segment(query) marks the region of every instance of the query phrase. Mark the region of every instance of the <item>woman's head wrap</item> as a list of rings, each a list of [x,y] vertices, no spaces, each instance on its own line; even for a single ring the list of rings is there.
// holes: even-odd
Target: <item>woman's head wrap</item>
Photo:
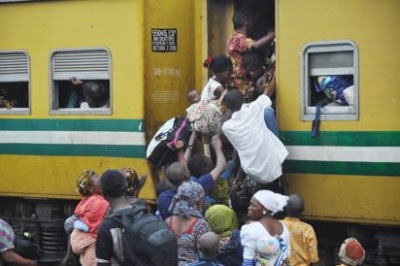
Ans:
[[[273,215],[280,211],[283,211],[283,209],[287,204],[289,197],[284,195],[267,190],[261,190],[257,192],[252,196],[263,206],[263,207],[270,211],[271,211],[272,215]]]
[[[210,207],[205,213],[205,217],[209,225],[213,232],[217,233],[221,237],[226,237],[231,236],[234,229],[238,229],[239,225],[237,217],[235,211],[228,207],[221,204],[217,204]]]
[[[121,169],[126,179],[127,183],[126,195],[129,196],[135,196],[135,193],[139,185],[140,181],[137,173],[133,168],[129,167],[125,167]]]
[[[354,238],[347,238],[341,246],[339,252],[339,257],[341,262],[347,265],[354,266],[362,264],[364,260],[365,256],[365,252],[363,248],[359,242]]]
[[[169,210],[175,215],[186,216],[193,216],[201,218],[202,214],[197,209],[197,205],[200,201],[200,200],[205,198],[205,193],[203,187],[199,184],[192,181],[188,181],[181,184],[178,189],[177,193],[172,200]]]
[[[89,187],[92,185],[91,180],[92,176],[97,174],[92,170],[84,170],[78,178],[77,181],[76,191],[82,195],[82,196],[86,196],[91,193],[89,193]]]

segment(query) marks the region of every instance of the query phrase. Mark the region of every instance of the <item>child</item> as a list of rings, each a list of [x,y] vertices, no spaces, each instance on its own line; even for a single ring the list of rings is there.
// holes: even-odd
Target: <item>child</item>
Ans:
[[[200,102],[201,96],[197,91],[196,89],[191,89],[187,95],[187,98],[190,103],[190,105],[186,110],[187,114],[191,112],[198,102]]]
[[[281,265],[282,261],[279,261],[281,253],[280,247],[280,243],[277,237],[269,236],[265,236],[267,237],[262,238],[257,241],[257,253],[256,266],[270,266]]]
[[[251,98],[252,90],[250,80],[246,77],[246,73],[243,67],[243,55],[248,52],[260,49],[267,46],[275,37],[275,33],[271,32],[266,35],[258,40],[254,40],[248,37],[249,32],[251,31],[253,27],[251,18],[249,14],[246,14],[242,11],[238,10],[235,11],[232,19],[234,30],[232,37],[228,40],[227,45],[227,50],[229,54],[233,64],[233,85],[241,91],[245,95],[245,99]]]
[[[207,232],[200,237],[199,242],[199,251],[200,255],[198,260],[187,264],[187,266],[222,266],[222,264],[218,263],[217,258],[219,246],[219,237],[216,233],[212,232]]]
[[[73,225],[74,230],[72,231],[70,239],[72,250],[74,253],[80,255],[80,261],[82,265],[96,265],[95,246],[98,231],[101,224],[108,211],[109,204],[103,197],[101,188],[99,184],[99,177],[93,170],[85,170],[79,177],[77,181],[77,190],[83,197],[76,207],[74,212],[75,218]]]
[[[226,56],[221,54],[217,56],[206,59],[203,66],[210,70],[214,73],[214,76],[210,78],[206,85],[203,89],[201,96],[201,101],[214,101],[219,99],[225,90],[227,84],[231,79],[233,67],[231,60]]]
[[[290,243],[292,251],[290,257],[290,265],[314,265],[319,261],[318,253],[317,240],[315,232],[312,226],[300,220],[301,215],[304,211],[304,201],[298,194],[293,194],[289,196],[288,203],[286,207],[287,217],[282,221],[287,227],[291,234],[291,238]]]

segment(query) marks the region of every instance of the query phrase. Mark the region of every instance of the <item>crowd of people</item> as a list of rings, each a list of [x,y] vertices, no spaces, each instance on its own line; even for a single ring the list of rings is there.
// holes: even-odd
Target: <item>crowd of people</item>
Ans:
[[[79,256],[80,263],[85,266],[98,265],[187,265],[191,266],[210,265],[317,265],[319,260],[317,238],[312,226],[302,221],[301,216],[304,210],[304,202],[300,194],[285,195],[281,179],[283,162],[289,153],[278,137],[279,133],[274,110],[276,88],[274,58],[265,58],[264,48],[274,41],[275,34],[271,32],[256,41],[248,37],[253,21],[245,12],[235,11],[233,18],[234,33],[227,43],[227,53],[208,58],[204,64],[213,74],[200,94],[192,89],[187,96],[191,104],[186,111],[192,127],[190,138],[186,140],[175,140],[171,149],[177,153],[177,161],[163,166],[162,177],[157,189],[158,198],[157,209],[153,211],[144,201],[138,199],[140,191],[146,181],[146,175],[139,177],[133,168],[109,169],[100,175],[90,170],[82,172],[77,181],[77,190],[83,197],[77,206],[73,215],[66,220],[65,225],[72,251]],[[171,261],[145,249],[141,253],[133,252],[125,237],[130,231],[113,217],[134,217],[138,208],[142,211],[151,213],[166,225],[176,240],[176,252]],[[1,260],[27,265],[36,265],[34,261],[26,259],[13,252],[13,238],[12,231],[5,221],[0,220]],[[361,265],[366,252],[356,239],[350,238],[343,243],[339,253],[341,265]],[[278,213],[286,215],[283,219],[276,218]],[[163,240],[156,237],[150,241],[156,242]],[[132,243],[139,246],[145,243]]]

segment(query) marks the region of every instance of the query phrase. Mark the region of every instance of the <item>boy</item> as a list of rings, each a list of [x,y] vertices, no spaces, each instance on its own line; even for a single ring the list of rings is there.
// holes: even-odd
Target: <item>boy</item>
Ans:
[[[219,237],[216,233],[212,232],[207,232],[200,237],[199,242],[199,260],[192,262],[187,264],[187,266],[222,266],[222,264],[218,263],[217,259],[216,258],[218,254],[219,244]]]
[[[318,255],[317,240],[315,232],[312,226],[300,220],[301,215],[304,211],[304,201],[298,194],[293,194],[289,196],[287,207],[286,205],[287,217],[282,221],[287,227],[291,234],[291,238],[290,243],[292,251],[290,257],[290,265],[316,265],[319,259]]]

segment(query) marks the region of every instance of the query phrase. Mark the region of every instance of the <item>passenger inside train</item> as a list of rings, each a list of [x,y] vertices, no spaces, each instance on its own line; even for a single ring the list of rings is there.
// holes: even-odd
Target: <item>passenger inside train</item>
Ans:
[[[29,87],[28,82],[4,82],[6,83],[1,83],[0,88],[0,108],[10,109],[15,108],[29,108]]]

